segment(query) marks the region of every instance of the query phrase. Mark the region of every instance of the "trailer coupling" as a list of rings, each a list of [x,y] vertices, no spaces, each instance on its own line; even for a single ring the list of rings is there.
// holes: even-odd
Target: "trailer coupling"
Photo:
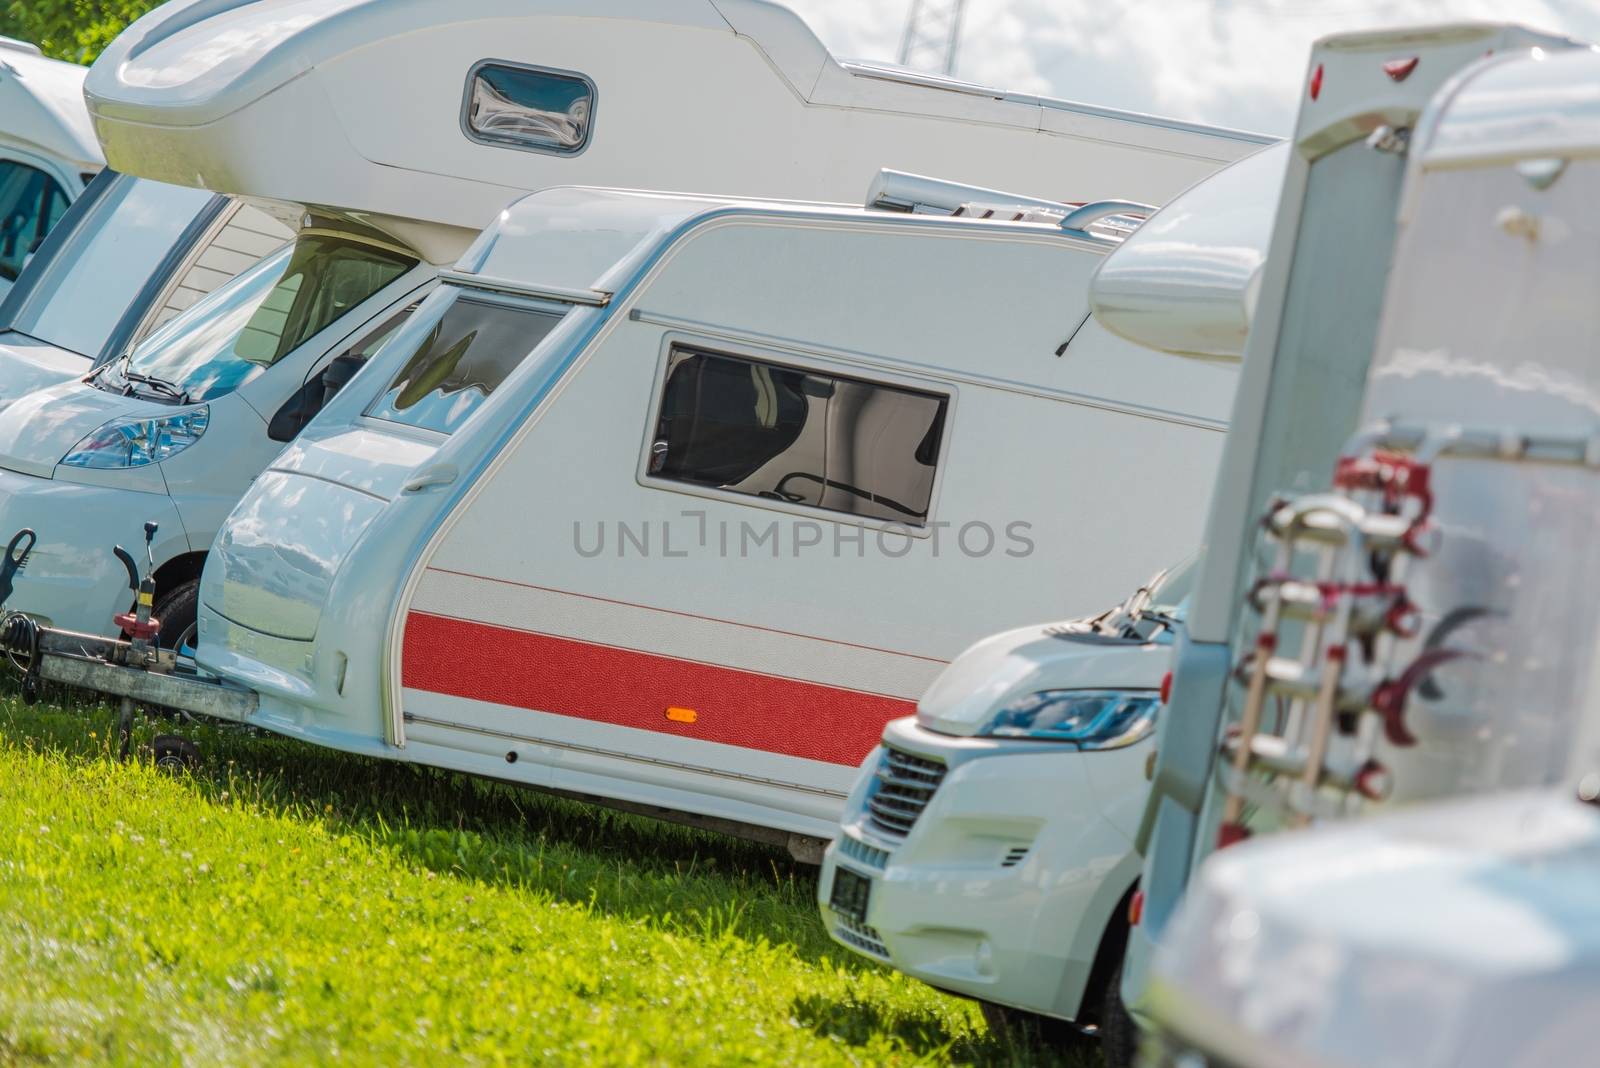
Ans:
[[[139,707],[235,722],[247,722],[259,705],[254,692],[199,673],[188,659],[156,644],[161,622],[149,614],[153,585],[148,575],[141,579],[131,555],[119,546],[114,552],[127,568],[136,599],[133,611],[115,617],[130,639],[116,639],[44,626],[22,611],[7,611],[0,615],[0,650],[22,674],[22,698],[28,705],[38,701],[43,681],[53,682],[117,699],[119,707],[118,730],[121,757],[127,757],[134,711]],[[0,595],[10,596],[15,575],[24,568],[36,539],[33,531],[24,529],[12,538],[0,563]],[[155,535],[155,524],[146,524],[147,543]]]

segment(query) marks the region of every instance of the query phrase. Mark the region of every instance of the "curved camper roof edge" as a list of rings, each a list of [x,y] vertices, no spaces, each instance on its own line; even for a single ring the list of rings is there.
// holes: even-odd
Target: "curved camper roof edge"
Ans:
[[[438,264],[452,261],[507,202],[529,190],[567,183],[794,198],[852,200],[882,166],[941,175],[966,183],[1051,192],[1070,182],[1073,200],[1124,199],[1157,202],[1260,142],[1252,136],[1087,107],[1066,114],[1034,98],[836,62],[794,12],[762,0],[420,0],[173,0],[135,22],[99,57],[84,90],[109,164],[126,174],[363,217]],[[479,72],[495,64],[521,69],[533,96],[514,102],[491,131],[472,126],[476,107],[498,90]],[[683,64],[707,69],[707,78],[681,79]],[[679,128],[706,131],[688,146]]]
[[[1600,50],[1589,47],[1558,51],[1536,48],[1492,56],[1463,72],[1436,97],[1418,125],[1421,136],[1414,139],[1412,155],[1424,169],[1498,162],[1537,156],[1566,157],[1600,155]]]
[[[888,212],[844,204],[656,192],[587,186],[551,187],[522,197],[507,206],[442,278],[467,285],[594,304],[606,304],[638,269],[643,259],[659,251],[665,238],[728,214],[779,214],[791,218],[868,220],[895,226],[976,228],[1007,231],[1079,245],[1086,239],[1051,222]]]
[[[1094,316],[1107,330],[1139,345],[1180,355],[1242,359],[1289,153],[1288,141],[1257,152],[1194,185],[1151,217],[1100,264],[1090,282],[1089,302]]]
[[[65,161],[80,169],[96,170],[104,163],[84,101],[83,88],[87,67],[43,57],[36,47],[7,38],[0,38],[0,142],[10,142]]]

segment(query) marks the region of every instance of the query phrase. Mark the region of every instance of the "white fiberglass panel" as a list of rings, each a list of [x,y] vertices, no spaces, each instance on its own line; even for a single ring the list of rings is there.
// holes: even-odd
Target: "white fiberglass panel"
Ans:
[[[1090,301],[1098,322],[1124,338],[1162,351],[1237,358],[1243,353],[1290,149],[1288,141],[1248,157],[1197,184],[1163,208],[1106,257],[1090,284]]]
[[[210,607],[228,620],[279,638],[307,641],[315,636],[331,584],[341,561],[386,503],[381,499],[348,487],[280,471],[270,471],[258,478],[223,528],[214,547],[214,567],[220,568],[221,582],[207,586]]]

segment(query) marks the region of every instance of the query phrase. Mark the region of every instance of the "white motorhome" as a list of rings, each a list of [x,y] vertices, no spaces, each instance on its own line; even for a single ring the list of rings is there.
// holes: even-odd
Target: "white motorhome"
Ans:
[[[1316,45],[1266,265],[1240,297],[1252,320],[1241,383],[1212,509],[1187,633],[1176,651],[1171,715],[1162,718],[1152,794],[1137,842],[1146,855],[1141,922],[1131,933],[1123,993],[1137,1013],[1150,953],[1197,864],[1215,848],[1265,830],[1312,823],[1392,803],[1549,781],[1570,705],[1525,709],[1504,688],[1506,673],[1471,655],[1510,618],[1533,635],[1580,620],[1537,621],[1504,601],[1504,564],[1482,539],[1517,512],[1516,496],[1448,494],[1462,444],[1407,438],[1409,419],[1430,419],[1461,390],[1498,374],[1492,360],[1453,363],[1451,354],[1496,336],[1512,359],[1550,346],[1482,331],[1470,311],[1486,309],[1490,296],[1465,284],[1484,254],[1392,260],[1396,229],[1413,225],[1405,165],[1436,136],[1425,108],[1460,91],[1460,71],[1484,59],[1508,64],[1531,49],[1552,62],[1572,42],[1511,27],[1467,25],[1339,36]],[[1397,287],[1423,282],[1438,300],[1436,325],[1460,330],[1398,344],[1378,334],[1386,283],[1393,323],[1418,323],[1425,300],[1396,300]],[[1485,420],[1517,418],[1521,401],[1539,393],[1529,369],[1529,389],[1508,388],[1484,413]],[[1107,324],[1126,336],[1169,333],[1170,320],[1125,313]],[[1460,139],[1498,130],[1486,95]],[[1567,330],[1571,317],[1527,299],[1546,329]],[[1469,709],[1446,696],[1477,694]],[[1525,320],[1503,313],[1497,331]],[[1514,641],[1515,656],[1539,654]]]
[[[133,24],[97,61],[84,88],[109,160],[123,172],[245,197],[295,227],[296,240],[87,378],[40,390],[0,411],[0,525],[37,527],[41,541],[12,603],[57,626],[110,636],[128,599],[124,569],[97,552],[100,541],[138,542],[143,523],[153,521],[158,610],[168,643],[191,635],[198,577],[220,523],[247,485],[435,282],[437,274],[518,191],[576,182],[824,199],[856,196],[885,164],[1016,189],[1158,201],[1263,141],[1250,135],[978,89],[833,60],[792,12],[753,0],[673,0],[641,9],[633,3],[491,2],[463,10],[443,0],[282,5],[194,0],[164,5]]]
[[[1557,790],[1504,794],[1229,849],[1206,862],[1196,887],[1164,935],[1148,1003],[1163,1035],[1155,1064],[1266,1066],[1399,1064],[1429,1068],[1592,1062],[1592,1012],[1600,986],[1600,912],[1593,889],[1600,872],[1600,763],[1600,616],[1593,593],[1600,569],[1592,533],[1600,495],[1600,454],[1596,432],[1600,305],[1591,299],[1600,249],[1591,196],[1600,180],[1600,53],[1544,49],[1503,51],[1468,68],[1436,97],[1415,127],[1397,218],[1398,237],[1352,448],[1406,479],[1391,495],[1408,523],[1424,477],[1436,543],[1428,557],[1411,561],[1403,582],[1424,615],[1422,647],[1464,654],[1421,677],[1399,723],[1415,740],[1391,756],[1396,791],[1420,776],[1433,794],[1561,783]]]
[[[827,927],[842,945],[936,986],[980,999],[992,1025],[1070,1046],[1094,1031],[1109,1048],[1129,1037],[1116,980],[1126,936],[1127,907],[1143,862],[1131,844],[1148,789],[1145,769],[1160,688],[1192,578],[1192,561],[1168,572],[1094,620],[1023,628],[984,640],[957,658],[918,703],[917,716],[889,723],[880,748],[867,757],[822,870],[818,897]],[[1236,293],[1258,269],[1289,150],[1283,143],[1241,160],[1183,193],[1131,233],[1097,267],[1095,289],[1103,314],[1113,296],[1132,314],[1181,303],[1187,358],[1237,365],[1247,329]],[[1026,714],[1038,721],[1035,730],[1018,722]]]
[[[496,777],[775,841],[818,857],[863,758],[957,652],[1008,618],[1087,612],[1192,542],[1233,385],[1231,367],[1162,355],[1116,340],[1088,320],[1083,283],[1116,239],[1080,227],[1121,205],[1034,211],[1020,221],[586,189],[552,189],[509,207],[371,360],[256,481],[221,529],[200,590],[198,664],[221,682],[178,674],[142,640],[125,643],[43,627],[13,612],[0,629],[9,647],[30,649],[31,680],[71,681],[150,703],[229,717],[326,746]]]
[[[43,57],[36,46],[0,36],[0,298],[4,297],[27,263],[69,207],[104,164],[84,105],[82,88],[87,68]]]

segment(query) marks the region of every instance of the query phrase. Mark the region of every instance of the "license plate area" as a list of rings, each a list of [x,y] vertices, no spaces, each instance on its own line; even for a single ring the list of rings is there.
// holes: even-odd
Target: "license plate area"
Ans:
[[[830,907],[838,914],[858,925],[865,925],[868,905],[872,884],[871,880],[843,867],[836,869],[830,897]]]

